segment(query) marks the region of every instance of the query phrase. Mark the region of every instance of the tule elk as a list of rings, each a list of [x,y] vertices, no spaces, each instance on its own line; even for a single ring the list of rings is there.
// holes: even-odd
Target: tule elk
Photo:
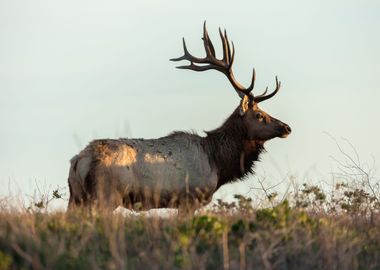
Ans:
[[[103,208],[111,210],[119,206],[130,208],[148,209],[155,208],[178,208],[180,212],[194,209],[210,202],[212,196],[222,185],[241,179],[253,171],[253,165],[263,151],[265,142],[276,137],[285,138],[290,134],[291,130],[288,125],[272,117],[259,108],[259,103],[271,98],[279,91],[281,85],[276,76],[276,87],[272,93],[267,94],[267,88],[263,94],[255,96],[252,92],[255,81],[255,70],[253,69],[252,80],[250,86],[246,88],[236,81],[232,69],[235,51],[234,46],[230,44],[226,32],[219,31],[223,49],[223,59],[218,59],[204,23],[203,34],[203,39],[206,56],[201,59],[190,54],[183,39],[184,56],[170,60],[173,61],[187,60],[191,64],[177,67],[197,71],[216,70],[225,74],[240,98],[240,104],[220,127],[206,133],[205,137],[185,132],[174,132],[167,136],[156,139],[106,139],[94,140],[83,150],[72,158],[68,181],[70,190],[69,209],[84,206]]]

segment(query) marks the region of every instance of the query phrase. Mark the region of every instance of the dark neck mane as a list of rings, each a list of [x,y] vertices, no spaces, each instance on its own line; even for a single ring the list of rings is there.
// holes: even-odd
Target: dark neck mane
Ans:
[[[204,140],[204,147],[206,152],[208,153],[210,164],[217,169],[218,175],[218,182],[217,189],[221,186],[227,183],[233,182],[244,177],[250,173],[253,173],[253,165],[254,161],[258,161],[260,153],[264,150],[262,143],[247,140],[247,132],[242,119],[237,110],[226,120],[222,126],[214,130],[207,132],[207,136]]]

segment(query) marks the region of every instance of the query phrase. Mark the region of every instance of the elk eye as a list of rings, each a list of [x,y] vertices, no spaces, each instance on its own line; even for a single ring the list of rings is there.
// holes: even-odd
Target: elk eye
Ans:
[[[256,118],[260,121],[262,121],[264,117],[262,113],[258,112],[256,115]]]

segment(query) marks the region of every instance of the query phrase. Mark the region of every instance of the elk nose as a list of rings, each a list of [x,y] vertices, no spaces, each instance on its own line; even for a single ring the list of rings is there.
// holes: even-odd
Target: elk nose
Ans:
[[[291,133],[291,130],[290,126],[289,126],[285,124],[284,127],[285,131],[289,134]]]

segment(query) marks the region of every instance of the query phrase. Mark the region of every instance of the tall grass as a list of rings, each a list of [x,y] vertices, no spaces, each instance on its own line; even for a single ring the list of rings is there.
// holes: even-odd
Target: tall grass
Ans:
[[[107,212],[90,212],[82,209],[74,212],[56,211],[48,211],[51,204],[62,199],[59,189],[42,195],[23,207],[13,207],[11,198],[0,199],[0,269],[214,269],[380,269],[380,192],[379,181],[364,164],[341,151],[344,157],[343,161],[339,161],[340,170],[339,181],[330,187],[308,183],[299,185],[292,183],[286,193],[281,196],[260,182],[265,199],[261,204],[253,203],[252,199],[237,194],[233,202],[218,201],[215,205],[192,216],[177,216],[143,215],[133,216]]]
[[[343,191],[341,200],[332,203],[318,186],[305,186],[292,200],[286,199],[269,208],[254,209],[250,199],[236,195],[237,201],[233,203],[220,202],[212,209],[194,216],[180,217],[174,215],[168,218],[157,216],[144,216],[130,217],[112,213],[76,212],[47,212],[36,209],[27,209],[20,211],[3,208],[0,213],[0,269],[380,269],[380,217],[378,205],[366,194],[358,203],[358,198],[362,198],[363,192],[351,193]]]

